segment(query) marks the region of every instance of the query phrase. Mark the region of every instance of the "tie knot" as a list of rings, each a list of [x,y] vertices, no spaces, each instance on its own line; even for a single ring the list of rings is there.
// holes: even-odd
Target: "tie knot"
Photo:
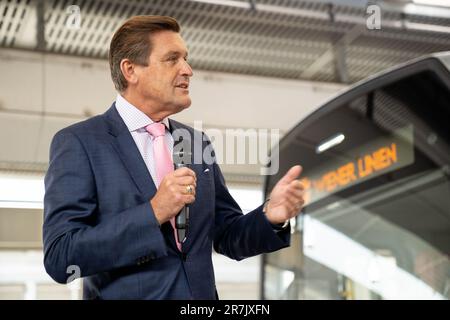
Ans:
[[[145,127],[146,131],[150,134],[155,138],[159,137],[160,136],[164,136],[165,134],[165,125],[161,123],[157,123],[155,122]]]

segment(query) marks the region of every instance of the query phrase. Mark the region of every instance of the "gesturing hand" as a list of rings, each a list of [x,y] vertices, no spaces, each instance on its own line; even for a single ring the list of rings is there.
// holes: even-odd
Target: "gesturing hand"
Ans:
[[[178,214],[184,205],[191,203],[195,201],[196,187],[196,177],[195,172],[188,168],[184,167],[176,170],[166,175],[160,184],[158,190],[155,195],[150,201],[154,214],[160,225],[169,220],[173,217]]]
[[[302,166],[296,165],[291,168],[277,183],[270,194],[270,199],[266,207],[266,215],[269,221],[273,224],[278,224],[283,223],[289,219],[299,214],[304,203],[304,187],[297,179],[302,170]]]

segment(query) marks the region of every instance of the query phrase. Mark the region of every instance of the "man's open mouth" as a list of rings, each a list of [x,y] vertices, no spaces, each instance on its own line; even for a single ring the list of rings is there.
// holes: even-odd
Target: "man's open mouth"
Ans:
[[[187,83],[182,83],[175,86],[179,88],[187,89],[189,88],[189,84]]]

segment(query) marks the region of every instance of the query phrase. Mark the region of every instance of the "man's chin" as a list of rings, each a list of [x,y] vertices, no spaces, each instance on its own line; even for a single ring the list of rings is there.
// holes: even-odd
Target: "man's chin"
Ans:
[[[177,113],[178,113],[190,107],[191,103],[191,101],[192,100],[188,99],[187,100],[180,103],[176,105],[174,114]]]
[[[188,98],[184,101],[182,101],[184,102],[180,104],[181,106],[181,110],[179,111],[186,109],[190,107],[191,103],[192,103],[190,98]]]

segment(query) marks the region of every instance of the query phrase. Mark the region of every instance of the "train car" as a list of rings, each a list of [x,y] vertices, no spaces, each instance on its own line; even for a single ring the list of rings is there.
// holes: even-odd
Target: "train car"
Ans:
[[[323,105],[288,132],[272,152],[272,161],[279,161],[279,173],[266,177],[265,194],[269,195],[275,183],[292,165],[301,164],[304,170],[300,178],[304,185],[306,203],[300,215],[291,221],[292,236],[290,247],[277,252],[264,255],[262,259],[261,299],[449,299],[450,295],[450,102],[450,52],[443,52],[417,59],[373,76],[352,86]]]

